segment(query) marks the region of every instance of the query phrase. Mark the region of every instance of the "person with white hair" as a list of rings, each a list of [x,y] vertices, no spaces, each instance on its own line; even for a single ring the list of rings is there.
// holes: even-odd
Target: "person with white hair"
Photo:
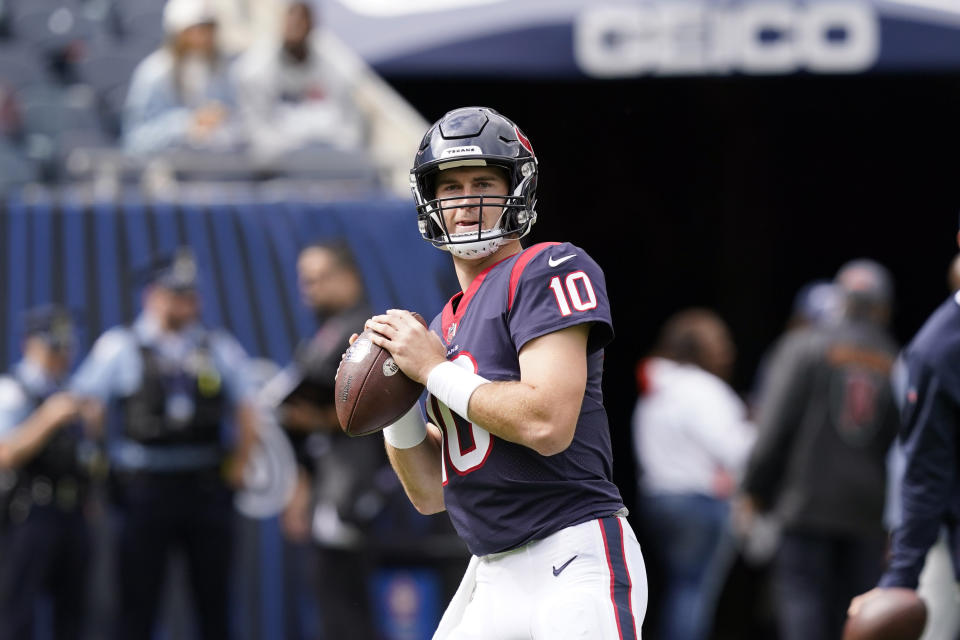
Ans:
[[[216,41],[217,20],[209,0],[169,0],[164,9],[162,22],[167,43],[143,60],[134,71],[123,112],[123,145],[128,152],[144,154],[173,149],[228,151],[237,147],[240,139],[233,115],[235,100],[226,62]]]

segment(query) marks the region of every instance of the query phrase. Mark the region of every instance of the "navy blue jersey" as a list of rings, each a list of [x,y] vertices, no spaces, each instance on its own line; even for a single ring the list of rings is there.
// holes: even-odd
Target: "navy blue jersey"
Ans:
[[[901,489],[902,523],[894,533],[888,570],[880,581],[881,586],[916,587],[928,550],[936,540],[943,525],[948,527],[955,575],[960,579],[960,441],[960,305],[958,296],[949,299],[932,314],[905,351],[903,358],[907,371],[907,389],[903,404],[900,438],[905,456],[905,469]]]
[[[497,438],[454,413],[430,394],[426,399],[429,419],[443,431],[443,476],[445,504],[455,528],[475,556],[504,551],[547,536],[562,528],[611,514],[624,507],[621,497],[612,480],[612,454],[608,424],[601,391],[603,348],[614,336],[602,269],[581,249],[568,243],[542,243],[493,265],[477,276],[466,292],[457,293],[430,326],[448,346],[448,359],[492,381],[515,381],[520,379],[519,350],[533,338],[583,323],[591,323],[587,352],[588,379],[572,445],[562,453],[546,457],[529,448]]]

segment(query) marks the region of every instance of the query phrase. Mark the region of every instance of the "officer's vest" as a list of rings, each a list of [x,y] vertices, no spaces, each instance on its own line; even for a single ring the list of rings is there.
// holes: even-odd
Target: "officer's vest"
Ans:
[[[145,445],[219,444],[221,425],[224,414],[225,402],[221,376],[215,365],[208,343],[208,335],[204,336],[183,361],[175,362],[161,356],[151,346],[140,344],[140,351],[143,364],[143,375],[140,388],[131,395],[121,399],[120,406],[124,433],[127,438]]]
[[[80,444],[83,439],[82,423],[78,420],[59,427],[39,452],[17,472],[18,484],[41,476],[54,481],[70,476],[79,482],[86,480],[89,474],[86,465],[82,464],[80,458]],[[48,395],[34,395],[23,381],[13,376],[27,397],[31,413],[35,410],[47,399]]]

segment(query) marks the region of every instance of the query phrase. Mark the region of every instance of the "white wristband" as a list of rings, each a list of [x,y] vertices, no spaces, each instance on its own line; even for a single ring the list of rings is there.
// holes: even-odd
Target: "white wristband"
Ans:
[[[469,421],[467,413],[469,400],[476,388],[490,381],[466,369],[448,361],[438,365],[431,370],[428,376],[426,387],[428,391],[453,411]]]
[[[419,401],[412,406],[410,410],[395,422],[382,430],[387,443],[397,449],[408,449],[416,446],[424,440],[427,434],[426,426],[420,411]]]

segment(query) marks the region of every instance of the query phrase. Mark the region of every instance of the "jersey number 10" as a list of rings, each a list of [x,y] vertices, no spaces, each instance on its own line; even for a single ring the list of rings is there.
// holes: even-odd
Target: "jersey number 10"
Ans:
[[[571,307],[578,312],[586,311],[597,307],[597,297],[589,277],[584,271],[574,271],[565,277],[565,291],[560,276],[554,276],[551,280],[549,285],[555,296],[561,315],[565,317],[571,315]],[[581,294],[581,285],[584,290]]]
[[[430,396],[427,403],[427,412],[431,422],[441,428],[443,435],[443,454],[458,475],[466,475],[484,465],[492,447],[492,438],[489,432],[456,414],[434,397]],[[468,352],[463,352],[451,361],[460,366],[477,373],[477,366],[472,356]],[[447,465],[445,460],[441,466],[443,485],[447,484]]]

